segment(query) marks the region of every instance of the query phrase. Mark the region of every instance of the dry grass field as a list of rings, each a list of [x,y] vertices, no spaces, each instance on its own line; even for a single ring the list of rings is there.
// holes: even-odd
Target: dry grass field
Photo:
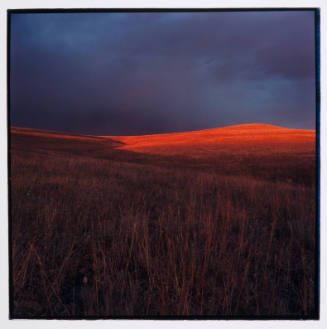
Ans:
[[[181,317],[196,316],[244,318],[257,317],[302,318],[317,318],[317,309],[315,292],[316,204],[315,132],[254,124],[184,133],[127,137],[102,137],[74,135],[12,127],[10,142],[11,169],[10,174],[11,276],[11,318],[18,318],[153,317]]]

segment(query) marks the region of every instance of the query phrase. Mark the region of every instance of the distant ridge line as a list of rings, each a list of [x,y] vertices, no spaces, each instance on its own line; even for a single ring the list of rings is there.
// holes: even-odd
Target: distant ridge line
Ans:
[[[20,132],[44,134],[49,134],[67,136],[77,137],[100,138],[110,138],[117,137],[121,138],[126,137],[159,136],[177,135],[186,134],[195,134],[212,131],[213,132],[222,130],[247,129],[262,129],[266,128],[280,130],[292,130],[301,132],[315,132],[315,129],[309,129],[291,128],[283,127],[275,125],[263,123],[244,123],[246,124],[241,124],[226,126],[212,128],[208,128],[197,130],[183,131],[164,133],[159,133],[136,135],[98,135],[75,133],[67,132],[52,130],[35,128],[31,128],[15,126],[10,126],[10,132],[14,133]]]

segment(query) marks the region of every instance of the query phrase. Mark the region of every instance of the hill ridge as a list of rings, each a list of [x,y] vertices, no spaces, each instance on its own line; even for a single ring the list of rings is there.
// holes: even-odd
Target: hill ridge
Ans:
[[[11,126],[9,130],[13,133],[28,133],[56,135],[77,137],[98,138],[115,138],[113,137],[121,138],[151,136],[175,135],[178,134],[188,134],[206,132],[212,131],[213,132],[224,130],[243,129],[250,128],[265,129],[263,128],[290,130],[298,131],[303,132],[315,132],[315,129],[308,129],[292,128],[284,127],[276,125],[263,123],[244,123],[246,124],[241,124],[210,128],[195,130],[182,131],[165,133],[159,133],[136,135],[99,135],[76,133],[66,132],[46,129],[34,128],[23,127],[17,126]]]

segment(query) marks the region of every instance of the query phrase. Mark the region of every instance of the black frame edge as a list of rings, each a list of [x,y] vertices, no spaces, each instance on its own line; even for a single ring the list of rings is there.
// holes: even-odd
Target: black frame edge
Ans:
[[[9,319],[48,320],[169,320],[256,320],[320,320],[320,203],[320,132],[321,125],[320,118],[320,113],[321,109],[320,104],[321,91],[320,78],[320,8],[314,7],[301,7],[297,8],[287,7],[278,8],[273,8],[68,8],[26,9],[7,9],[7,159],[8,181],[8,245],[9,267]],[[28,13],[32,14],[47,13],[84,13],[111,12],[115,13],[120,12],[223,12],[244,12],[246,11],[254,11],[258,12],[271,11],[314,11],[315,19],[315,62],[316,116],[316,230],[315,259],[315,301],[316,309],[314,315],[308,316],[299,315],[289,316],[276,316],[272,315],[266,316],[244,316],[240,315],[236,316],[167,316],[88,316],[52,317],[42,316],[38,317],[32,316],[28,316],[22,317],[13,315],[13,308],[12,269],[12,233],[11,212],[11,156],[10,147],[11,143],[10,120],[10,54],[11,42],[10,38],[11,22],[11,14],[23,14]]]

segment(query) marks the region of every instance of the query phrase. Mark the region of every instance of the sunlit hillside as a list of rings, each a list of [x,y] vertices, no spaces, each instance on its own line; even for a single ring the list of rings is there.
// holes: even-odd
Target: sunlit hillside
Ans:
[[[188,132],[150,135],[136,136],[121,136],[123,137],[112,136],[109,138],[118,140],[124,143],[120,148],[122,149],[155,154],[174,154],[178,155],[183,154],[196,157],[203,155],[210,156],[218,152],[239,153],[247,153],[250,151],[284,153],[294,152],[311,153],[315,150],[315,130],[288,129],[266,124],[246,124],[235,126]]]

